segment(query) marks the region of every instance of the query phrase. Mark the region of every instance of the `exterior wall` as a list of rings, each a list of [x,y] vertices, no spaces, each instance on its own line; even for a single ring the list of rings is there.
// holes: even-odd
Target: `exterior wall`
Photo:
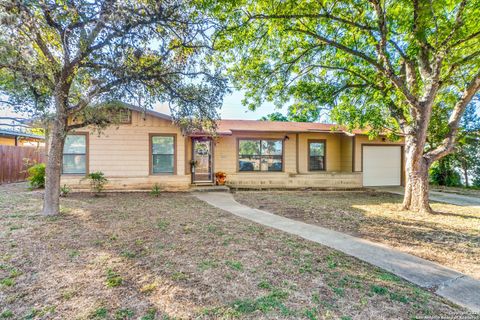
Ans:
[[[213,172],[224,171],[227,175],[227,184],[235,188],[346,188],[362,188],[361,157],[362,144],[397,144],[402,145],[403,141],[396,142],[382,141],[382,139],[368,140],[367,136],[352,136],[336,133],[290,133],[236,132],[231,136],[217,137],[214,142]],[[190,162],[192,155],[192,147],[191,138],[183,136],[181,130],[169,121],[148,115],[144,117],[140,112],[132,111],[132,123],[109,127],[99,135],[90,128],[81,129],[77,132],[89,132],[87,164],[89,172],[103,171],[109,180],[108,189],[124,190],[149,189],[156,183],[165,190],[180,190],[187,189],[191,182]],[[284,141],[283,172],[238,172],[238,142],[239,138],[254,138],[279,139]],[[150,173],[151,152],[150,143],[150,134],[176,134],[176,173],[172,175],[154,175]],[[326,171],[308,171],[308,140],[326,140]],[[88,182],[78,175],[63,175],[61,183],[77,189],[89,189]]]
[[[5,137],[0,137],[0,145],[6,145],[15,146],[15,138]]]
[[[356,135],[354,139],[355,143],[354,150],[355,154],[354,163],[354,172],[362,172],[362,145],[368,144],[385,145],[400,145],[400,146],[404,145],[404,140],[403,138],[397,141],[390,141],[386,139],[383,142],[383,138],[378,138],[371,140],[369,140],[368,136],[364,135]]]
[[[320,188],[328,189],[333,188],[362,188],[362,175],[358,173],[352,173],[352,138],[342,134],[326,133],[298,133],[298,147],[297,143],[297,134],[248,132],[238,132],[233,135],[219,137],[216,141],[214,149],[214,171],[224,171],[227,175],[227,185],[236,188]],[[237,167],[238,157],[237,143],[239,138],[259,138],[284,139],[284,167],[283,172],[239,172]],[[308,170],[308,140],[319,140],[326,139],[326,171],[316,171],[312,172]],[[298,164],[297,161],[297,147],[298,149]],[[343,152],[348,159],[344,159]],[[288,135],[288,139],[283,138]]]
[[[277,133],[250,133],[246,132],[242,133],[240,132],[230,136],[224,136],[220,137],[215,141],[214,152],[214,172],[223,171],[227,173],[227,175],[237,173],[238,159],[238,152],[237,147],[238,143],[238,139],[245,138],[252,138],[257,139],[261,138],[268,139],[275,139],[284,140],[284,145],[283,172],[292,173],[296,173],[296,150],[295,135],[288,135],[289,139],[284,139],[287,134]],[[259,172],[242,172],[241,175],[257,175]],[[282,172],[264,172],[268,175],[278,175]]]
[[[190,182],[190,176],[185,173],[185,144],[186,138],[182,136],[181,131],[169,121],[146,115],[145,119],[140,112],[132,112],[132,123],[109,127],[100,134],[89,128],[76,130],[79,132],[89,132],[87,164],[89,172],[102,171],[109,180],[106,189],[151,189],[156,182],[164,189],[187,189]],[[149,134],[176,134],[176,174],[152,175],[150,170],[151,153],[149,143],[150,139]],[[75,175],[63,175],[61,183],[80,189],[88,188],[88,181],[82,180],[83,176]]]
[[[293,174],[299,173],[306,174],[321,174],[325,172],[312,172],[308,170],[308,140],[326,140],[326,172],[337,172],[344,171],[351,172],[351,138],[340,134],[328,133],[302,133],[298,134],[298,172],[297,169],[297,134],[288,134],[278,133],[274,134],[260,133],[236,133],[231,136],[223,136],[216,139],[214,150],[214,171],[223,171],[229,174],[252,175],[250,174],[258,175],[258,172],[246,172],[238,173],[237,162],[238,162],[237,153],[237,147],[238,139],[243,138],[255,138],[284,139],[286,135],[290,138],[284,140],[284,168],[283,172]],[[273,175],[280,175],[280,172],[262,172],[262,174]],[[188,160],[191,160],[191,149],[189,149]],[[345,149],[346,160],[341,152]]]
[[[323,174],[323,171],[309,171],[308,166],[308,159],[309,155],[308,144],[308,140],[326,140],[326,172],[340,172],[342,159],[341,158],[341,151],[342,135],[333,133],[300,133],[299,136],[298,158],[299,160],[299,173],[318,174]]]
[[[340,170],[343,172],[352,172],[353,170],[353,157],[352,159],[353,151],[353,137],[345,135],[341,137],[340,159]]]

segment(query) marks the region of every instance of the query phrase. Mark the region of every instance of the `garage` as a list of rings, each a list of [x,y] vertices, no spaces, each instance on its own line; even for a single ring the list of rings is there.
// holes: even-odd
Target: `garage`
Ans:
[[[362,150],[363,176],[363,186],[397,186],[401,185],[401,173],[402,151],[401,146],[387,146],[381,145],[375,146],[372,145],[368,146],[363,146]]]

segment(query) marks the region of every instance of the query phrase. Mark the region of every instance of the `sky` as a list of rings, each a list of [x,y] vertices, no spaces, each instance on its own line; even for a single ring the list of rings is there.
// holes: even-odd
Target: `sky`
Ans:
[[[242,101],[244,96],[241,91],[235,91],[228,95],[224,97],[223,105],[219,113],[221,119],[240,119],[257,120],[266,115],[280,110],[275,108],[273,104],[269,103],[265,103],[261,106],[255,111],[250,111],[247,107],[242,105],[241,101]],[[167,105],[158,105],[155,109],[160,112],[169,114],[169,110]]]
[[[266,115],[278,111],[282,111],[277,109],[270,103],[266,103],[261,106],[255,111],[251,111],[247,109],[247,107],[243,106],[241,102],[243,98],[243,93],[240,91],[235,91],[228,95],[224,97],[223,105],[219,113],[222,119],[242,119],[257,120]],[[0,105],[0,117],[5,116],[20,116],[4,105]],[[160,105],[155,107],[156,111],[157,111],[169,114],[169,110],[167,105]]]

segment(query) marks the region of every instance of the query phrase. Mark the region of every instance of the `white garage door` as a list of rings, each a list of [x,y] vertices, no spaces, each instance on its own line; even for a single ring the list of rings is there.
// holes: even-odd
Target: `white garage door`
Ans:
[[[401,146],[363,146],[363,186],[399,186],[401,183]]]

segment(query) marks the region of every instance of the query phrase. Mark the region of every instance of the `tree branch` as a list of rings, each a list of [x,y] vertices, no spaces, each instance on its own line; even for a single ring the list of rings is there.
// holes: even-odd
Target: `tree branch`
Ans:
[[[334,16],[328,13],[320,14],[322,13],[316,14],[310,14],[306,13],[298,14],[272,14],[274,15],[259,14],[253,15],[246,11],[247,16],[249,20],[264,19],[268,20],[269,19],[299,19],[303,18],[320,19],[328,19],[343,23],[355,27],[359,29],[368,31],[369,30],[373,31],[377,30],[376,28],[371,26],[365,25],[339,17]]]
[[[466,0],[462,0],[462,1],[457,12],[455,20],[455,23],[451,30],[449,34],[439,46],[443,47],[451,40],[455,33],[461,26],[463,24],[462,17],[467,1]]]
[[[450,49],[451,49],[456,47],[461,44],[466,42],[479,36],[480,36],[480,30],[471,34],[463,39],[459,40],[447,48]]]
[[[367,55],[362,52],[355,50],[333,40],[331,40],[316,33],[311,31],[302,29],[293,28],[291,29],[285,29],[288,31],[298,32],[309,35],[320,41],[320,42],[328,44],[349,54],[357,57],[365,61],[376,68],[382,73],[400,90],[412,107],[417,108],[418,104],[417,98],[410,92],[403,81],[390,70],[385,69],[381,64],[371,57]]]
[[[445,138],[440,146],[429,152],[424,155],[424,158],[431,163],[450,153],[452,151],[457,137],[459,124],[467,106],[475,95],[480,89],[480,71],[479,71],[464,91],[461,97],[456,104],[449,118],[448,125],[449,130]]]

